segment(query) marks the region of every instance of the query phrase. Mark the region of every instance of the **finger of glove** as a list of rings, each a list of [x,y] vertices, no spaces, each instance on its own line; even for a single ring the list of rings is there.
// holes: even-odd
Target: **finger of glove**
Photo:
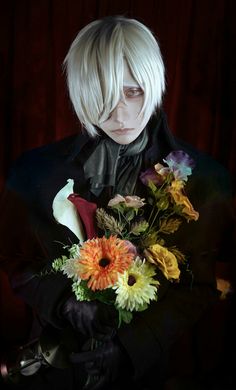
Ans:
[[[108,382],[108,377],[107,379],[106,375],[99,375],[97,379],[96,377],[96,381],[91,381],[91,383],[90,383],[84,387],[84,390],[100,390],[104,389],[104,387]]]
[[[92,351],[88,351],[80,353],[74,353],[70,354],[69,358],[72,363],[76,363],[81,364],[88,362],[92,362],[98,360],[96,359],[101,359],[102,353],[102,348],[98,348],[98,349]]]
[[[74,314],[70,316],[70,321],[74,329],[78,331],[84,335],[96,338],[96,334],[99,334],[99,336],[103,335],[105,331],[103,327],[99,325],[95,319],[91,317],[92,316],[88,313],[76,311],[72,313]]]
[[[83,305],[83,310],[82,310],[75,313],[75,320],[83,333],[91,336],[94,337],[96,332],[97,333],[102,334],[106,333],[106,331],[104,325],[106,326],[107,325],[99,315],[98,309],[94,306]]]
[[[100,336],[102,335],[110,335],[114,333],[112,328],[116,328],[116,322],[117,313],[116,309],[104,304],[95,302],[81,302],[75,301],[71,299],[67,307],[67,317],[72,324],[75,329],[76,329],[85,335],[88,335],[95,338],[97,333]]]
[[[118,312],[116,308],[114,306],[105,304],[101,302],[99,302],[95,305],[97,306],[94,308],[96,312],[96,316],[99,320],[99,322],[106,326],[115,327],[119,326],[118,325]]]
[[[106,375],[110,377],[111,380],[115,380],[118,376],[122,358],[121,351],[118,345],[111,341],[103,345],[102,362],[102,368],[101,366],[102,371],[106,372]]]
[[[97,365],[94,363],[92,363],[88,362],[90,363],[85,363],[84,365],[84,369],[88,375],[93,376],[97,376],[101,374],[101,365]]]
[[[104,341],[108,341],[115,337],[115,333],[116,335],[116,330],[113,328],[106,326],[100,327],[102,326],[99,326],[94,329],[92,329],[92,337],[98,340]]]
[[[110,339],[115,336],[116,330],[112,327],[104,324],[98,320],[88,321],[87,321],[85,317],[81,322],[80,325],[80,329],[82,333],[96,339],[103,340]]]

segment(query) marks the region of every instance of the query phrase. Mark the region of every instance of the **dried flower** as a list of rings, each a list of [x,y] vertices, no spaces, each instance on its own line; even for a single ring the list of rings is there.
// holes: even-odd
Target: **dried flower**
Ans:
[[[96,210],[96,216],[98,227],[104,230],[108,230],[113,235],[121,235],[124,227],[123,226],[120,222],[119,222],[112,216],[107,213],[104,209],[100,208]]]

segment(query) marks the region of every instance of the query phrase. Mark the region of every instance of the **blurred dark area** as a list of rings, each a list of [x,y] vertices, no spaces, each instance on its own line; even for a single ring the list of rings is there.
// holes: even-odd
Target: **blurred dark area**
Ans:
[[[236,79],[235,75],[236,63],[236,3],[232,0],[145,0],[112,0],[43,0],[39,1],[21,0],[9,0],[1,4],[0,25],[0,187],[3,187],[12,163],[23,152],[32,148],[58,140],[80,131],[80,125],[70,103],[62,64],[71,43],[80,29],[91,21],[107,15],[122,15],[135,18],[147,25],[155,34],[159,42],[166,67],[166,78],[167,90],[163,105],[168,117],[170,127],[175,135],[212,156],[230,171],[235,186],[236,161],[235,157],[236,143],[236,128],[235,103]],[[235,330],[236,326],[234,317],[235,305],[235,253],[227,253],[227,258],[217,265],[216,273],[219,280],[230,282],[230,290],[225,292],[225,284],[222,288],[222,298],[189,333],[184,335],[177,345],[173,348],[167,381],[165,390],[192,390],[197,389],[232,390],[236,388]],[[0,270],[1,350],[1,359],[10,350],[26,341],[30,326],[31,318],[31,311],[13,294],[6,275]]]

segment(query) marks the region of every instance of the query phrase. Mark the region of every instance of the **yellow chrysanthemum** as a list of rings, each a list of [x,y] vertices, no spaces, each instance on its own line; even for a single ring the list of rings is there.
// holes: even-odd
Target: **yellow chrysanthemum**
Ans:
[[[145,251],[144,249],[144,254],[146,258],[150,263],[154,264],[161,270],[165,277],[169,280],[178,280],[180,275],[180,270],[179,270],[177,258],[176,259],[175,255],[166,248],[158,244],[154,244],[146,249]]]
[[[152,278],[155,274],[155,267],[137,257],[130,267],[121,275],[119,275],[118,280],[114,288],[116,291],[117,296],[116,299],[116,303],[117,307],[123,309],[131,311],[138,311],[142,309],[145,304],[149,304],[151,300],[155,300],[157,297],[157,287],[160,283]]]
[[[134,257],[134,254],[130,253],[127,243],[113,235],[108,238],[104,237],[86,241],[80,250],[80,255],[77,261],[78,267],[78,272],[81,279],[88,280],[88,287],[93,290],[101,290],[113,286],[117,280],[119,273],[123,272],[128,268]]]
[[[186,217],[188,221],[193,219],[193,220],[197,221],[199,217],[199,212],[195,211],[191,203],[188,198],[183,192],[184,183],[180,180],[173,180],[168,190],[168,191],[171,195],[177,205],[179,205],[183,206],[183,210],[182,210]]]

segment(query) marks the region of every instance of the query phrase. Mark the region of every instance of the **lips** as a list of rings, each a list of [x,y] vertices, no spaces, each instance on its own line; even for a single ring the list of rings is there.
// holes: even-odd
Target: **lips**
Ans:
[[[117,134],[122,135],[135,130],[134,128],[125,128],[123,129],[117,129],[112,131],[112,133],[113,133]]]

